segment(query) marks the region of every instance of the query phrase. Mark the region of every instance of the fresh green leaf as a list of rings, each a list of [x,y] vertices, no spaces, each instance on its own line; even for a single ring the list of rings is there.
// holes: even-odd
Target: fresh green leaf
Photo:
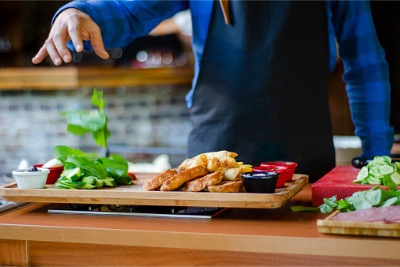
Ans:
[[[93,92],[91,100],[93,106],[98,107],[100,111],[101,110],[103,109],[105,105],[105,101],[103,99],[103,91],[99,91],[95,89]]]
[[[383,185],[387,187],[392,190],[397,190],[397,186],[395,182],[394,182],[392,178],[391,178],[394,173],[386,175],[383,178]]]
[[[111,135],[107,125],[108,123],[107,115],[103,109],[105,104],[102,91],[94,90],[91,98],[93,106],[97,107],[97,109],[85,110],[69,111],[61,112],[61,115],[65,117],[67,121],[67,131],[73,134],[78,135],[84,135],[91,132],[96,144],[101,146],[105,148],[107,147],[107,141]]]
[[[98,131],[92,132],[93,137],[97,145],[99,145],[105,148],[107,147],[107,141],[110,136],[111,136],[111,132],[109,130],[107,126],[105,126],[105,128]]]
[[[388,199],[381,205],[384,206],[389,206],[396,205],[396,203],[400,201],[400,199],[397,197],[393,197]]]
[[[111,177],[115,179],[118,184],[130,184],[132,183],[132,179],[128,174],[128,164],[126,160],[121,156],[117,154],[113,154],[109,156],[111,157],[105,158],[100,158],[99,160],[104,166],[107,172]]]
[[[400,184],[400,174],[399,172],[395,172],[390,175],[391,180],[395,183],[396,186],[399,186]]]
[[[84,156],[87,154],[78,149],[74,149],[67,146],[54,146],[53,148],[53,152],[56,158],[65,163],[67,158],[72,155],[80,156]]]
[[[80,167],[85,173],[87,175],[92,175],[96,177],[102,178],[107,177],[107,173],[103,165],[98,161],[96,161],[84,156],[74,156],[74,155],[67,158],[66,162],[74,164],[76,167]]]
[[[102,129],[105,127],[107,120],[107,116],[103,111],[95,110],[85,111],[87,110],[79,110],[75,111],[63,112],[61,114],[66,118],[68,125],[75,126],[75,130],[79,132],[79,127],[83,129],[82,131],[88,132],[93,131],[97,131]]]
[[[381,201],[381,199],[382,195],[380,190],[368,190],[364,191],[356,192],[350,197],[349,196],[349,201],[353,204],[356,210],[369,208],[374,206],[378,206]]]
[[[324,200],[324,204],[320,205],[319,207],[322,213],[329,213],[333,211],[337,206],[336,200],[336,196],[332,196],[331,198],[325,198]]]

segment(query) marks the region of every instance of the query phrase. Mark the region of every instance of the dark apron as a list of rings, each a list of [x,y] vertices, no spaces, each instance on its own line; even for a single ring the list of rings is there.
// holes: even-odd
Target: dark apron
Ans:
[[[298,163],[297,173],[304,173],[310,175],[310,182],[318,179],[335,166],[335,158],[330,120],[327,85],[329,72],[328,67],[328,37],[326,17],[327,11],[326,1],[230,1],[230,9],[232,25],[226,25],[218,2],[214,2],[214,6],[198,80],[193,99],[193,106],[190,111],[193,128],[189,137],[189,157],[205,152],[223,150],[233,151],[240,154],[236,160],[255,165],[265,161],[278,160],[294,161]]]

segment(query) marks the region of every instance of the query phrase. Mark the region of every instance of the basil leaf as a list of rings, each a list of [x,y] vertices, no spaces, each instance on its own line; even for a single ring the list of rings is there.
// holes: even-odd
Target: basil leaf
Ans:
[[[66,161],[68,163],[70,163],[76,165],[76,167],[80,167],[85,173],[85,174],[81,176],[86,176],[91,175],[100,178],[105,178],[107,177],[107,173],[104,167],[99,161],[93,160],[87,157],[83,156],[77,156],[73,155],[69,157],[68,157]]]
[[[103,92],[95,90],[94,89],[91,100],[93,105],[99,109],[85,110],[71,111],[61,112],[61,115],[65,117],[67,121],[67,131],[73,134],[78,135],[84,135],[91,132],[96,144],[106,148],[108,139],[111,135],[107,125],[108,121],[107,114],[103,110],[105,103],[103,96]]]
[[[86,131],[97,131],[102,129],[106,126],[107,118],[106,114],[102,111],[96,110],[92,110],[88,111],[84,110],[77,110],[79,111],[74,111],[62,112],[61,115],[62,115],[66,118],[68,125],[79,126],[85,130]]]
[[[128,164],[126,160],[121,156],[117,154],[112,154],[110,157],[106,158],[100,158],[99,160],[104,166],[109,175],[119,184],[130,184],[132,183],[132,179],[128,174]]]
[[[72,155],[78,155],[85,156],[86,154],[80,150],[78,149],[74,149],[67,146],[54,146],[53,149],[53,153],[54,153],[56,158],[57,158],[64,163],[65,163],[68,157]]]
[[[105,105],[105,101],[103,99],[103,91],[94,90],[92,96],[91,101],[93,106],[95,106],[99,108],[99,110],[101,110],[103,109]]]

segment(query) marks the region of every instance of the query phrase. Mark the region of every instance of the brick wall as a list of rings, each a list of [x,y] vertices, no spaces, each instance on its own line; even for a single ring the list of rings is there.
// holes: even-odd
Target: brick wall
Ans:
[[[1,150],[0,165],[0,173],[8,173],[17,167],[21,160],[25,159],[31,164],[44,162],[54,157],[52,147],[56,145],[65,145],[79,148],[87,152],[91,151],[101,152],[90,135],[78,137],[66,132],[66,120],[60,115],[61,111],[80,109],[87,109],[91,107],[91,100],[92,88],[80,88],[79,90],[41,91],[0,92],[0,146]],[[130,161],[147,162],[156,156],[149,153],[141,153],[141,148],[146,147],[176,148],[178,153],[171,156],[171,164],[176,165],[186,156],[178,154],[186,149],[188,132],[190,124],[184,98],[187,91],[187,86],[147,86],[145,87],[124,87],[112,89],[103,89],[106,103],[105,109],[109,118],[109,125],[112,135],[109,140],[109,145],[114,146],[128,148],[126,151],[120,153]],[[135,150],[129,150],[129,148],[136,148]]]

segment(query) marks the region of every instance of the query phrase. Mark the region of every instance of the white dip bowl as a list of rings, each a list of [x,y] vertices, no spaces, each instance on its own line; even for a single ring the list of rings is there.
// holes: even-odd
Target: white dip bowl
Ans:
[[[50,172],[50,170],[45,168],[38,168],[38,171],[30,172],[28,172],[28,169],[24,169],[16,170],[12,171],[12,174],[15,179],[17,183],[18,188],[27,189],[40,189],[45,187],[46,182],[48,175]]]

